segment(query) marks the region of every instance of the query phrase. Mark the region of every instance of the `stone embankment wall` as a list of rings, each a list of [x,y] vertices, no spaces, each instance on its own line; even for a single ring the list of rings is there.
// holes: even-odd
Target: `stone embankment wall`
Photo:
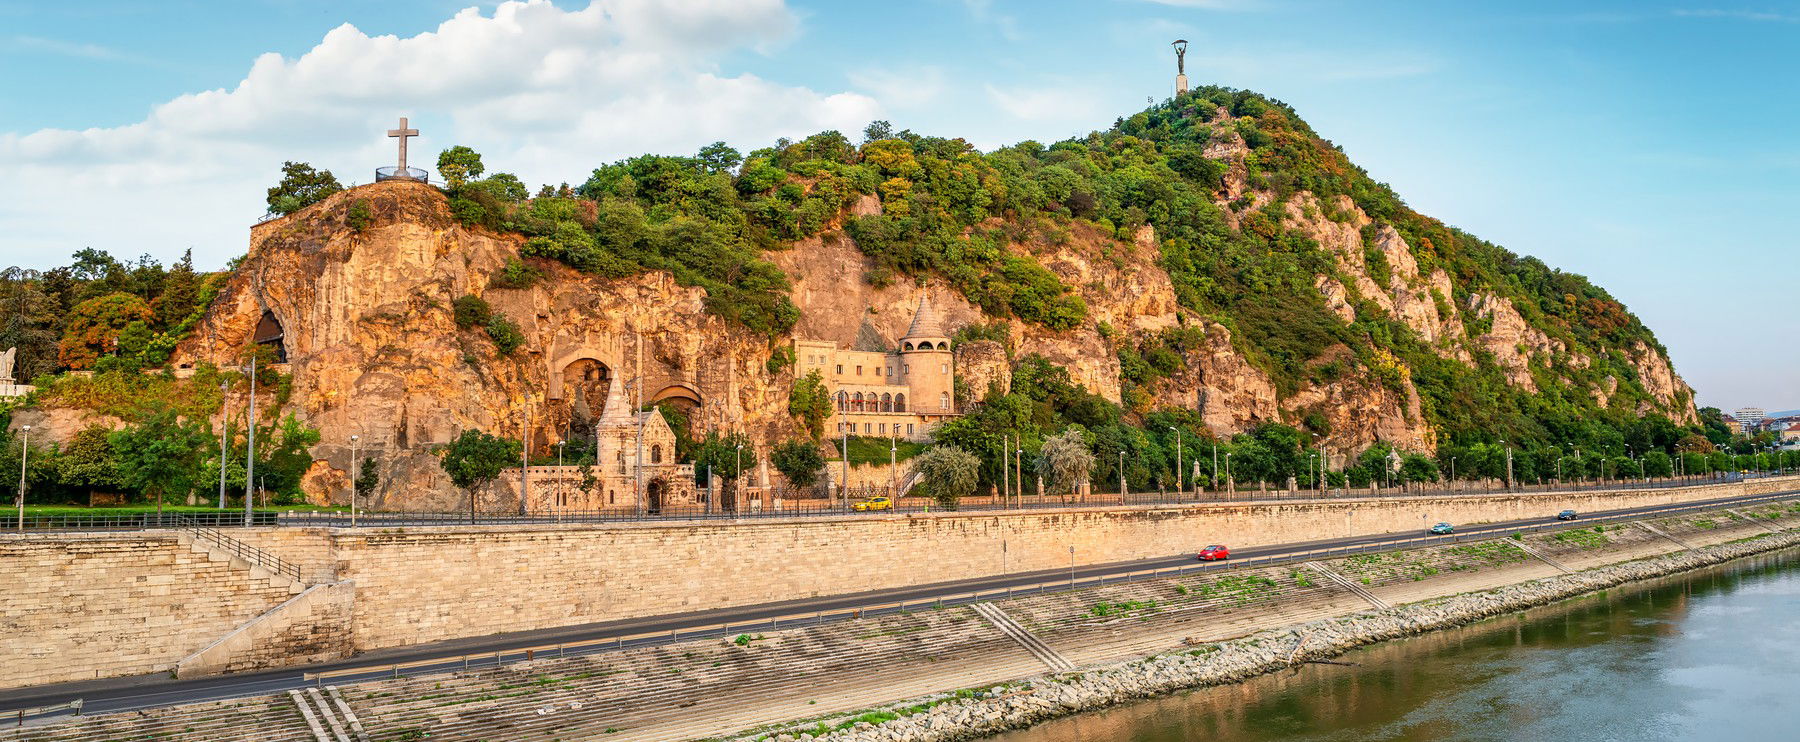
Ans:
[[[300,587],[273,584],[242,565],[194,550],[175,533],[0,536],[0,687],[167,671],[184,661],[189,672],[242,669],[416,643],[972,578],[1012,572],[1066,568],[1071,561],[1092,565],[1190,552],[1204,541],[1223,541],[1239,547],[1418,529],[1436,519],[1464,523],[1546,516],[1563,508],[1595,510],[1699,500],[1796,488],[1800,477],[1738,484],[1633,491],[1154,506],[725,521],[711,523],[450,527],[398,529],[234,529],[232,535],[299,565],[307,585],[353,582],[354,588],[284,606]]]
[[[1250,503],[891,515],[679,524],[625,523],[597,527],[497,526],[315,531],[312,537],[290,529],[245,534],[245,540],[280,553],[322,537],[330,547],[305,546],[309,570],[335,564],[333,578],[356,582],[355,641],[360,650],[483,635],[983,577],[1002,573],[1066,568],[1071,560],[1086,565],[1168,556],[1194,550],[1204,541],[1222,541],[1241,547],[1416,530],[1438,520],[1468,523],[1548,516],[1566,507],[1586,511],[1684,502],[1795,488],[1798,477],[1741,484],[1626,491]]]
[[[173,670],[179,660],[293,597],[294,584],[192,545],[174,531],[130,534],[59,534],[51,538],[0,534],[0,688]]]

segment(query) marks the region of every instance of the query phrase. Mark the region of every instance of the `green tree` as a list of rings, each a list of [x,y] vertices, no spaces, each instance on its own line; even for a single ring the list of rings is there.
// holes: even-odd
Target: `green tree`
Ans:
[[[521,441],[499,437],[475,430],[465,430],[455,440],[439,449],[440,465],[455,486],[465,490],[468,496],[470,524],[476,523],[477,490],[498,478],[502,470],[519,461],[522,451]]]
[[[975,456],[952,445],[937,445],[915,457],[915,470],[919,476],[918,486],[946,510],[956,510],[960,499],[973,493],[977,485],[981,461]]]
[[[696,157],[710,172],[717,173],[729,172],[737,167],[743,161],[739,152],[722,141],[718,141],[702,147]]]
[[[800,421],[802,427],[815,443],[821,439],[825,422],[833,413],[833,403],[819,371],[814,370],[796,381],[790,394],[789,407],[789,414]]]
[[[166,496],[171,492],[186,494],[193,489],[195,472],[199,469],[205,451],[209,450],[208,436],[197,422],[180,419],[173,410],[164,409],[148,415],[140,424],[112,432],[109,437],[110,448],[116,453],[118,479],[121,484],[148,496],[156,502],[159,516]]]
[[[452,301],[453,318],[458,327],[466,329],[479,326],[485,326],[493,315],[490,305],[482,298],[468,293]]]
[[[287,215],[325,199],[344,189],[329,170],[315,170],[309,163],[288,161],[282,167],[283,177],[276,186],[268,189],[266,200],[270,213]]]
[[[373,457],[365,457],[359,468],[358,475],[354,481],[354,489],[359,501],[367,502],[367,498],[372,495],[379,485],[380,479],[378,468],[378,461]]]
[[[63,486],[79,491],[111,491],[119,486],[119,462],[111,443],[111,431],[102,426],[94,425],[81,430],[62,447],[55,459],[56,477]]]
[[[782,443],[773,448],[770,454],[770,461],[789,483],[798,488],[810,487],[818,481],[820,473],[825,465],[825,460],[816,441],[791,440]]]
[[[437,171],[451,190],[457,190],[481,176],[485,170],[480,155],[467,146],[457,145],[441,151],[437,161]]]
[[[1072,492],[1080,485],[1088,481],[1095,466],[1095,457],[1086,443],[1083,430],[1078,426],[1070,426],[1060,434],[1045,440],[1039,451],[1037,469],[1045,478],[1052,492]]]
[[[722,436],[714,431],[701,441],[695,455],[695,472],[702,475],[708,469],[723,480],[725,489],[720,498],[722,505],[727,509],[736,509],[736,487],[741,474],[755,468],[758,462],[757,453],[754,442],[743,432],[735,432]]]
[[[488,320],[485,326],[485,331],[494,343],[499,354],[503,356],[511,354],[525,343],[527,339],[516,324],[502,314],[494,313]]]

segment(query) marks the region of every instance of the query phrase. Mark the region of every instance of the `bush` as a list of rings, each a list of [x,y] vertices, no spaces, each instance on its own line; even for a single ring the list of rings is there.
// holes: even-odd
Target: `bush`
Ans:
[[[543,278],[542,272],[527,264],[520,258],[508,258],[504,267],[491,279],[490,284],[495,287],[507,289],[522,289],[530,287]]]
[[[454,320],[458,327],[465,329],[487,325],[492,315],[491,306],[482,298],[472,295],[465,295],[453,300],[453,312]]]
[[[346,214],[346,225],[355,232],[361,232],[367,228],[372,219],[372,209],[368,199],[356,199],[349,207]]]
[[[502,355],[510,355],[525,343],[526,339],[519,327],[503,315],[495,313],[489,318],[485,326],[486,332],[495,345],[498,352]]]
[[[770,461],[783,476],[796,487],[809,487],[818,481],[818,476],[826,463],[815,442],[796,440],[790,440],[776,446],[770,453]]]
[[[942,507],[947,510],[956,510],[960,499],[973,493],[978,483],[981,462],[977,457],[953,445],[938,445],[927,450],[916,458],[915,469],[920,475],[919,486]]]

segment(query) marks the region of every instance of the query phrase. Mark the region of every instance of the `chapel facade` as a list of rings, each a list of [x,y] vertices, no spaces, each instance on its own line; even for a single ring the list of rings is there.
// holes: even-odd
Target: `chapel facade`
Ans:
[[[819,372],[834,400],[834,428],[828,428],[828,433],[924,440],[935,425],[958,414],[955,397],[955,361],[943,320],[926,296],[921,296],[913,321],[895,348],[888,348],[866,328],[851,349],[842,348],[834,341],[796,339],[794,346],[798,375]]]

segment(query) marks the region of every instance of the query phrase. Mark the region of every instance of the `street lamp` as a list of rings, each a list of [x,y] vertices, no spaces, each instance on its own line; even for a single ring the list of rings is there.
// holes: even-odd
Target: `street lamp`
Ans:
[[[22,425],[21,430],[21,464],[17,499],[18,515],[18,530],[23,531],[24,509],[26,486],[26,464],[28,456],[28,441],[31,425]]]
[[[351,483],[350,502],[352,514],[352,528],[357,526],[357,488],[359,453],[358,445],[360,436],[353,434],[350,438],[353,450],[351,465]]]
[[[245,504],[244,525],[249,528],[253,522],[255,473],[254,472],[256,416],[255,410],[256,372],[256,353],[253,347],[250,357],[248,372],[247,440],[246,465]]]
[[[1183,475],[1181,468],[1182,458],[1182,437],[1179,429],[1173,426],[1169,426],[1169,429],[1175,432],[1177,445],[1177,457],[1175,469],[1177,476],[1177,496],[1178,498],[1183,494],[1185,489]]]
[[[218,489],[218,508],[222,511],[226,506],[226,465],[228,453],[228,441],[229,437],[228,424],[228,401],[226,397],[229,385],[221,380],[219,387],[221,394],[221,408],[219,480]]]
[[[1124,461],[1125,451],[1121,448],[1118,453],[1119,457],[1118,471],[1120,482],[1120,505],[1126,504],[1126,496],[1127,492],[1126,477],[1124,466]]]
[[[1232,452],[1226,452],[1225,467],[1227,484],[1232,494],[1235,494],[1235,484],[1231,472],[1231,462]]]

